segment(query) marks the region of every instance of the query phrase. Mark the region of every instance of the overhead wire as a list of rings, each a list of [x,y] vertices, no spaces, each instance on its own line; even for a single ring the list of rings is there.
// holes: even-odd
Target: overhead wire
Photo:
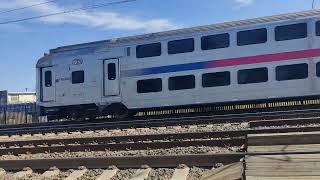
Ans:
[[[122,1],[118,1],[107,3],[96,4],[88,6],[84,6],[82,7],[69,10],[59,12],[55,13],[51,13],[37,16],[35,16],[24,18],[19,19],[11,20],[0,22],[0,25],[15,23],[19,22],[28,21],[30,20],[43,18],[60,15],[65,14],[73,13],[75,12],[87,10],[100,8],[109,6],[122,4],[134,2],[139,0],[120,0]]]
[[[8,10],[2,11],[0,11],[0,14],[4,14],[13,12],[22,10],[27,9],[38,6],[47,4],[58,1],[60,0],[50,0],[48,1],[47,1],[35,4],[31,4],[31,5],[18,8]]]

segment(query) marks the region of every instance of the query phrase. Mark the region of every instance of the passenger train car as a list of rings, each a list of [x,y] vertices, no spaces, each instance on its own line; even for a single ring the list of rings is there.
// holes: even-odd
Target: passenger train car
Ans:
[[[303,12],[279,15],[217,24],[115,39],[76,45],[60,47],[52,50],[37,62],[37,103],[41,110],[41,115],[47,115],[53,118],[78,117],[102,114],[123,114],[129,111],[170,107],[180,107],[194,105],[276,99],[296,97],[320,96],[320,10],[313,10]]]

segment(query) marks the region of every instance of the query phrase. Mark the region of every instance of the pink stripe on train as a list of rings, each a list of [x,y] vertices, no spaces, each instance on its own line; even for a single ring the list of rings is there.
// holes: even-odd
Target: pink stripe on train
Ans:
[[[320,49],[307,49],[309,50],[294,51],[290,52],[286,52],[274,54],[270,54],[253,56],[236,58],[224,59],[210,61],[208,64],[208,68],[222,67],[240,65],[250,64],[261,63],[279,61],[307,58],[319,57],[320,55]]]

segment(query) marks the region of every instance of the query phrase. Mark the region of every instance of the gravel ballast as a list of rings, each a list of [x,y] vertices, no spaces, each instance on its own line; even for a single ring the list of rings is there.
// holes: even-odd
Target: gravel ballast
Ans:
[[[46,153],[32,154],[10,155],[1,155],[0,160],[6,160],[27,159],[39,159],[62,158],[71,158],[94,157],[110,157],[133,156],[151,156],[174,155],[192,154],[215,153],[223,153],[236,152],[240,150],[240,147],[212,147],[205,146],[201,147],[185,147],[165,149],[146,150],[120,151],[109,151],[83,152],[74,152],[52,153]]]
[[[238,130],[248,128],[248,123],[234,124],[227,123],[225,124],[204,125],[190,126],[182,126],[184,127],[178,126],[167,127],[147,128],[128,129],[118,130],[113,130],[89,131],[81,133],[82,132],[60,133],[56,134],[50,133],[42,135],[43,134],[28,135],[28,134],[20,136],[18,135],[10,136],[0,136],[0,142],[15,141],[39,140],[59,139],[74,138],[83,138],[102,137],[125,136],[143,135],[162,134],[183,133],[206,132],[215,131]]]

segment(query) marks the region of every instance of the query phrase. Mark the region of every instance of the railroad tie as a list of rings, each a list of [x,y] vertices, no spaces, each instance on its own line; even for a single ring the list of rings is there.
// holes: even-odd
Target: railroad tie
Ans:
[[[152,170],[149,166],[145,165],[141,167],[143,168],[142,169],[138,169],[131,179],[129,180],[144,180],[148,178],[149,174],[151,171]]]
[[[6,174],[6,171],[4,169],[0,168],[0,177]]]
[[[58,176],[60,174],[60,170],[58,168],[54,167],[51,168],[42,174],[42,177],[46,179],[47,178],[51,178],[55,176]]]
[[[118,168],[114,166],[110,166],[107,170],[103,171],[103,173],[95,180],[109,180],[116,175],[116,174],[119,170]]]
[[[24,177],[33,173],[33,170],[30,168],[24,168],[22,171],[16,172],[13,176],[14,179],[22,179]]]
[[[214,168],[211,170],[204,172],[201,178],[201,180],[224,180],[222,179],[235,180],[242,179],[244,169],[243,168],[243,162],[239,162],[235,163],[223,166],[216,168]]]
[[[179,165],[175,170],[172,177],[171,176],[171,180],[185,180],[189,177],[188,176],[190,169],[189,167],[183,164],[181,165]]]
[[[79,167],[79,170],[77,170],[73,172],[66,178],[64,179],[67,180],[77,180],[77,179],[82,177],[88,170],[86,167]]]

